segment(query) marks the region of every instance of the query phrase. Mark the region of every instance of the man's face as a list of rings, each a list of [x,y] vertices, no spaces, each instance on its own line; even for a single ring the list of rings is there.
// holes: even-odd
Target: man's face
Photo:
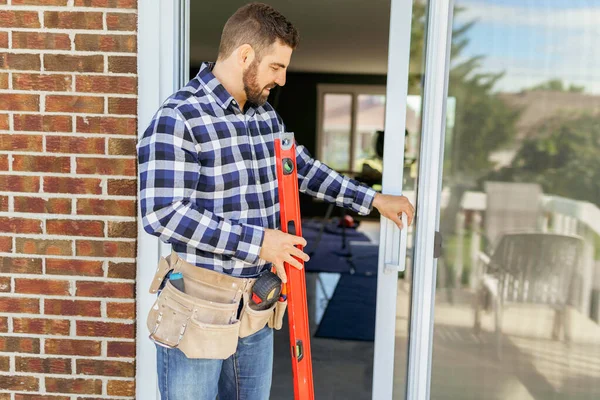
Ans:
[[[265,104],[268,98],[271,89],[278,85],[284,87],[286,79],[286,71],[291,59],[292,52],[292,48],[277,41],[263,52],[262,60],[255,59],[243,73],[243,78],[244,90],[248,101],[256,105],[261,106]]]

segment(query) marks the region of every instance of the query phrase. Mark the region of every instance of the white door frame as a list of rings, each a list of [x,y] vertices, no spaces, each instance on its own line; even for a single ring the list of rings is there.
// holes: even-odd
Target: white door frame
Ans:
[[[164,100],[187,82],[189,75],[189,0],[139,0],[138,8],[138,138],[142,135],[152,118]],[[160,256],[168,254],[170,248],[155,237],[148,234],[144,231],[138,206],[138,233],[136,291],[136,312],[137,318],[136,341],[136,398],[146,400],[161,399],[157,390],[156,351],[153,342],[149,340],[146,324],[146,317],[155,299],[148,291]]]
[[[386,98],[382,193],[397,195],[402,194],[406,117],[408,86],[412,9],[413,0],[391,0],[387,84]],[[399,229],[388,219],[381,217],[380,244],[378,266],[373,377],[372,400],[391,400],[393,393],[394,365],[395,355],[396,311],[398,280],[398,272],[405,269],[405,257],[400,256],[406,250],[406,242],[400,243]],[[397,264],[398,271],[385,269],[385,264]]]
[[[418,217],[414,237],[413,277],[412,281],[406,398],[410,400],[428,400],[430,393],[433,324],[437,260],[433,257],[435,233],[439,228],[439,215],[446,105],[452,18],[453,0],[429,0],[427,18],[425,81],[423,92],[422,125],[418,191],[416,210]],[[413,0],[392,0],[390,30],[383,179],[383,194],[398,194],[402,192],[405,119]],[[403,271],[405,267],[405,257],[398,256],[406,249],[406,240],[401,241],[396,226],[382,216],[381,223],[377,297],[373,389],[373,400],[391,400],[393,396],[394,381],[397,287],[397,272],[385,267],[390,264]],[[396,394],[396,398],[404,397]]]

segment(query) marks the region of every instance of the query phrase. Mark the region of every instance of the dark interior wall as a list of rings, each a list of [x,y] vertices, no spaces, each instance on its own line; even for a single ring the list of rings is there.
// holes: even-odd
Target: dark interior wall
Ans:
[[[353,84],[386,85],[386,75],[358,75],[288,72],[285,87],[278,87],[272,91],[269,101],[282,118],[288,131],[294,132],[299,143],[305,146],[314,157],[316,153],[317,139],[317,84]],[[300,198],[302,217],[310,217],[325,216],[327,204],[315,201],[311,196],[301,194]],[[192,78],[197,74],[199,67],[192,67],[189,72]],[[336,207],[332,215],[339,215],[340,210]],[[372,217],[378,218],[373,212]]]

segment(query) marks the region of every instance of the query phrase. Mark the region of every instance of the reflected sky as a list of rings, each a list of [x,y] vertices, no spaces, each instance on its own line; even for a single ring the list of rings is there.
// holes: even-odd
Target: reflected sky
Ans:
[[[586,93],[600,93],[600,52],[596,51],[594,43],[600,34],[600,0],[538,0],[532,1],[504,0],[457,0],[457,6],[465,9],[455,15],[455,26],[460,26],[466,22],[477,20],[475,26],[468,31],[467,36],[470,41],[458,61],[478,55],[484,55],[482,62],[483,71],[495,72],[506,71],[506,76],[495,86],[497,91],[519,91],[552,79],[561,79],[567,84],[584,85]]]

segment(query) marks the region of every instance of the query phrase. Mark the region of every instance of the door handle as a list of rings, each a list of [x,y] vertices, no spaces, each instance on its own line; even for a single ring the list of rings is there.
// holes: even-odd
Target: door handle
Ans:
[[[405,271],[406,265],[407,234],[408,226],[408,221],[406,213],[402,213],[403,229],[400,230],[391,220],[386,219],[385,254],[384,273],[402,272]]]

